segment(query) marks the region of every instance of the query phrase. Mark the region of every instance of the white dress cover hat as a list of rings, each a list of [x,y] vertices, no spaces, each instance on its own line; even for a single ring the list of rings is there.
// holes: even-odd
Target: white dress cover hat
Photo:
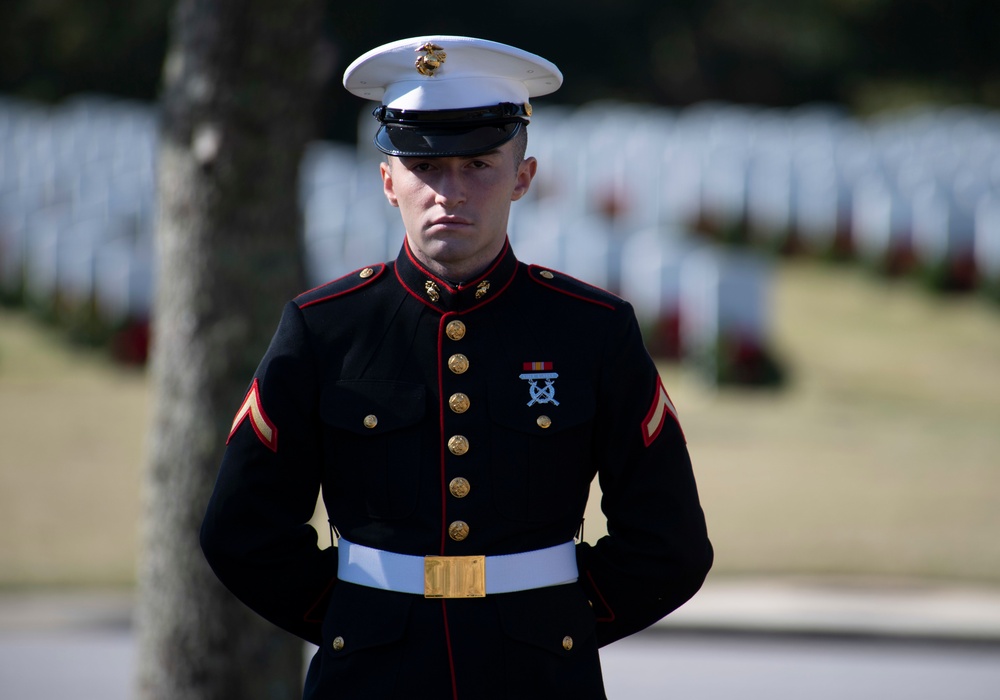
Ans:
[[[399,156],[465,156],[489,151],[512,139],[529,120],[531,113],[529,98],[554,92],[562,84],[562,75],[554,64],[536,55],[502,43],[462,36],[432,35],[401,40],[378,47],[359,57],[345,71],[343,85],[354,95],[381,102],[374,114],[381,124],[374,138],[375,146],[384,153]]]

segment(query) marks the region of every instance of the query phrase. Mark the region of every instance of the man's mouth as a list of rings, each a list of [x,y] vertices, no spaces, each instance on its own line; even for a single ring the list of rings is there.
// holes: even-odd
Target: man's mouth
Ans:
[[[431,221],[432,225],[453,226],[462,226],[471,225],[472,222],[464,218],[455,216],[443,216]]]

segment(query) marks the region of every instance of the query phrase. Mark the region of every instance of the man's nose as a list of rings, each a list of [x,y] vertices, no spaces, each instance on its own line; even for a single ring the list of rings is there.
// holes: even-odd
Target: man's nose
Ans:
[[[438,179],[435,189],[435,203],[436,203],[448,208],[453,207],[465,201],[466,197],[466,186],[461,174],[453,171],[444,171]]]

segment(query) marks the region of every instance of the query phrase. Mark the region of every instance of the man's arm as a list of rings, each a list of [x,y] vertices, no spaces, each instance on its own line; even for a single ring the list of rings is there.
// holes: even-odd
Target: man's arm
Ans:
[[[291,302],[286,307],[275,336],[234,419],[218,478],[201,530],[201,543],[205,556],[220,580],[250,608],[279,626],[307,640],[318,644],[325,602],[336,579],[337,560],[334,549],[319,550],[315,532],[308,523],[314,511],[322,476],[321,437],[316,408],[319,384],[301,311]]]
[[[700,588],[712,564],[713,555],[684,438],[676,412],[647,353],[633,314],[621,310],[620,330],[610,337],[600,386],[598,432],[594,448],[598,451],[602,506],[608,522],[608,535],[592,546],[585,543],[577,547],[580,577],[598,617],[597,638],[602,646],[647,627],[687,601]]]

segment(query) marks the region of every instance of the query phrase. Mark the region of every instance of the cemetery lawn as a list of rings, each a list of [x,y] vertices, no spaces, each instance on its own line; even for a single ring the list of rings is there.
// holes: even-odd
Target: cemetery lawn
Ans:
[[[0,307],[0,585],[47,583],[130,583],[133,579],[137,537],[139,477],[148,404],[146,380],[140,371],[115,368],[97,352],[67,345],[57,330],[41,325],[24,314]]]
[[[1000,353],[1000,307],[976,298],[935,296],[911,282],[879,280],[857,268],[798,261],[778,268],[773,292],[775,349],[787,362],[792,378],[784,392],[708,391],[687,374],[665,367],[665,381],[681,416],[717,555],[717,574],[801,574],[928,578],[1000,583]]]
[[[772,291],[774,348],[788,367],[791,379],[784,390],[711,390],[688,370],[662,364],[666,384],[681,415],[717,555],[714,576],[790,575],[943,580],[1000,584],[1000,320],[1000,308],[973,297],[935,297],[909,282],[885,283],[852,267],[795,261],[776,268]],[[59,584],[132,584],[138,539],[140,471],[149,406],[148,385],[142,372],[113,367],[96,353],[66,345],[57,333],[11,310],[0,311],[0,585]],[[604,531],[595,488],[584,533],[590,541]]]

